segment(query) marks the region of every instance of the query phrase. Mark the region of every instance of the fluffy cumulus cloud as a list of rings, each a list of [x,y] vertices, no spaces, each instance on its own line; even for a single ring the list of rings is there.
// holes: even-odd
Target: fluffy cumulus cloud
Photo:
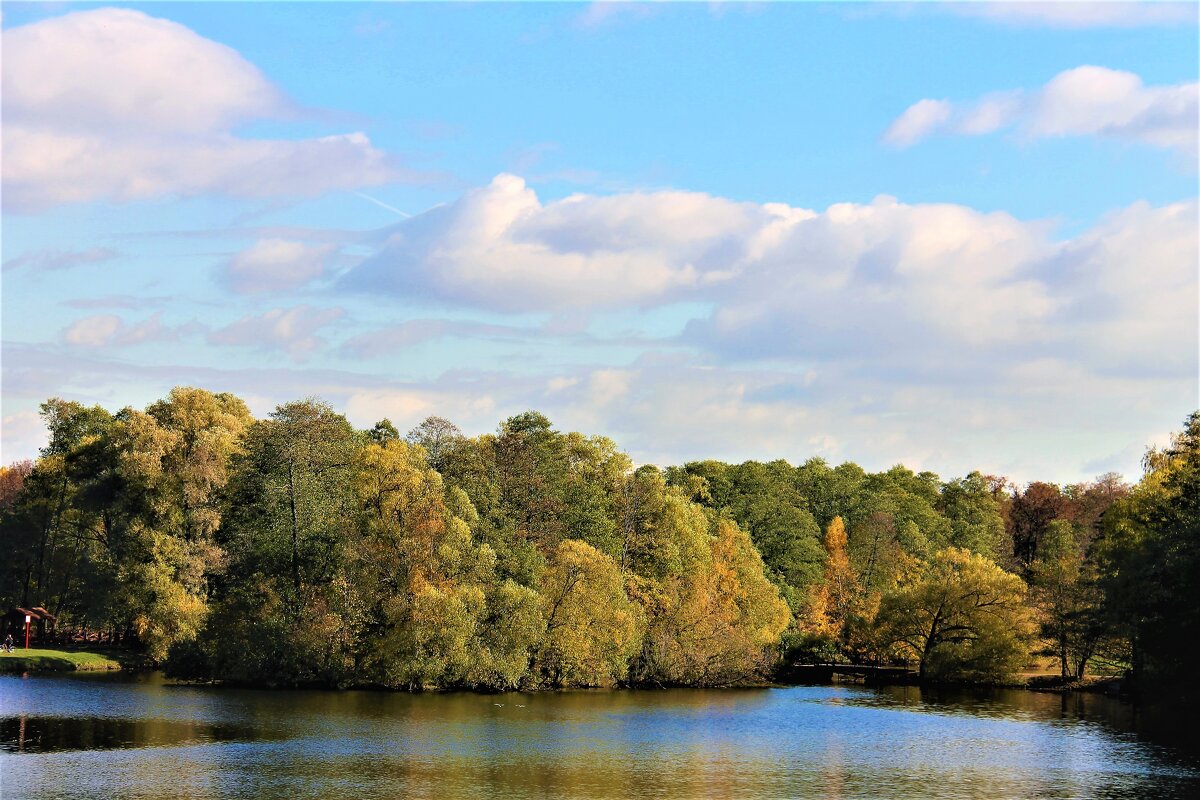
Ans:
[[[256,68],[229,47],[202,37],[182,25],[133,10],[106,8],[77,12],[4,31],[3,111],[4,115],[3,164],[4,202],[7,210],[34,211],[59,204],[104,199],[122,201],[213,192],[242,197],[310,194],[395,180],[401,173],[361,132],[299,140],[247,139],[232,133],[237,125],[257,119],[296,118],[299,109]]]
[[[434,209],[393,227],[382,250],[350,273],[344,284],[352,289],[425,297],[512,312],[642,304],[692,291],[726,278],[725,266],[743,257],[755,234],[772,218],[772,212],[761,206],[686,192],[665,192],[604,197],[577,195],[544,205],[520,177],[502,173],[487,186],[470,191],[454,203]]]
[[[795,227],[776,256],[753,266],[746,279],[730,286],[709,317],[689,324],[686,336],[732,360],[754,355],[787,359],[849,360],[914,383],[962,380],[959,371],[981,363],[1000,365],[1053,356],[1091,371],[1130,375],[1152,371],[1180,378],[1195,378],[1197,311],[1197,206],[1194,201],[1154,208],[1141,203],[1114,215],[1072,240],[1053,240],[1046,226],[1022,222],[1003,214],[984,214],[953,206],[911,206],[881,200],[869,207],[832,208],[818,218]]]
[[[324,344],[324,340],[318,335],[319,331],[343,316],[343,309],[337,308],[319,309],[304,304],[289,308],[274,308],[260,314],[247,316],[209,333],[207,339],[210,344],[247,347],[268,351],[282,351],[297,359],[302,359]]]
[[[223,276],[226,282],[235,292],[244,293],[276,292],[297,288],[320,277],[325,273],[328,261],[336,251],[336,246],[313,244],[276,238],[260,239],[250,247],[234,255],[223,265]]]
[[[1093,335],[1121,330],[1121,351],[1157,363],[1194,314],[1183,300],[1195,294],[1196,233],[1194,201],[1157,208],[1139,205],[1116,214],[1074,240],[1057,241],[1049,224],[947,204],[909,205],[884,196],[868,204],[837,204],[820,211],[775,204],[740,203],[699,193],[667,192],[571,197],[545,205],[520,179],[506,175],[450,204],[388,230],[384,246],[345,278],[351,288],[401,296],[433,296],[446,303],[494,311],[530,312],[658,306],[687,300],[713,309],[688,324],[685,341],[726,358],[921,358],[1026,352],[1041,348],[1109,352]],[[352,350],[365,353],[429,338],[444,331],[426,320],[355,341]]]
[[[1030,92],[1018,90],[995,92],[972,102],[955,103],[947,100],[921,99],[909,107],[888,127],[883,140],[896,147],[905,148],[933,135],[982,135],[1005,129],[1015,129],[1023,137],[1036,138],[1092,135],[1142,143],[1196,157],[1198,139],[1197,119],[1200,114],[1200,85],[1194,82],[1174,85],[1149,86],[1133,73],[1096,66],[1081,66],[1058,74],[1038,90]]]

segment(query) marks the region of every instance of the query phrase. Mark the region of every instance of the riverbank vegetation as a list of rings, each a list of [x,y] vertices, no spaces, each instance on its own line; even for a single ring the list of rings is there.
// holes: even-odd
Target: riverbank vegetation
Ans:
[[[60,633],[85,633],[136,649],[181,677],[263,684],[482,689],[631,685],[726,685],[766,679],[781,662],[912,663],[927,680],[1000,680],[1021,668],[1035,651],[1055,657],[1063,674],[1081,678],[1096,663],[1129,668],[1146,684],[1180,680],[1196,648],[1200,467],[1200,417],[1193,415],[1169,449],[1148,453],[1145,478],[1132,488],[1113,476],[1071,487],[1039,482],[1020,487],[977,473],[951,480],[898,467],[872,474],[853,464],[696,462],[664,469],[635,465],[607,438],[557,431],[545,417],[532,411],[503,421],[495,433],[471,438],[435,416],[403,436],[386,420],[360,431],[329,406],[313,399],[281,405],[266,419],[253,419],[240,398],[178,388],[145,410],[108,411],[56,399],[42,406],[51,437],[39,460],[3,469],[0,482],[5,559],[0,594],[6,604],[43,604],[60,617]]]

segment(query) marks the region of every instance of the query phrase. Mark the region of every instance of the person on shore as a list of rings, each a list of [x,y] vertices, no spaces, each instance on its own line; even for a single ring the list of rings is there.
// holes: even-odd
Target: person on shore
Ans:
[[[12,635],[8,634],[3,644],[3,647],[5,651],[10,653],[13,652],[14,646],[14,641]]]

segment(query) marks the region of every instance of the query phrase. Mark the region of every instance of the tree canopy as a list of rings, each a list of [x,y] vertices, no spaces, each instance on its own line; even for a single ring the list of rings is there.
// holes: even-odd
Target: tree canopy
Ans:
[[[404,436],[387,418],[362,431],[319,399],[285,403],[260,420],[234,395],[180,387],[145,409],[107,410],[53,398],[42,406],[50,438],[39,458],[0,469],[0,521],[8,554],[0,574],[0,595],[10,605],[44,606],[60,616],[63,627],[129,645],[183,677],[267,684],[497,689],[616,685],[726,685],[762,679],[781,663],[818,659],[914,664],[930,680],[997,680],[1024,665],[1033,651],[1055,657],[1064,675],[1079,677],[1098,660],[1162,681],[1180,680],[1196,649],[1200,470],[1200,417],[1193,415],[1169,448],[1148,454],[1144,479],[1132,489],[1110,474],[1088,484],[1019,486],[977,472],[952,480],[898,466],[873,474],[854,464],[701,461],[665,468],[639,467],[608,438],[561,431],[534,410],[503,420],[494,433],[471,437],[439,416],[424,420]]]

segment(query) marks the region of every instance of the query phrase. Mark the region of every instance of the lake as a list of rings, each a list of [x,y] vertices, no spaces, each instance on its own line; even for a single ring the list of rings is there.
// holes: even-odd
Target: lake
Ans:
[[[171,685],[156,675],[89,677],[0,677],[0,798],[18,798],[347,798],[882,798],[1103,798],[1200,796],[1200,762],[1189,752],[1154,739],[1145,714],[1113,699],[1089,695],[1063,697],[1018,690],[965,693],[836,686],[730,690],[608,691],[501,695],[249,690]]]

